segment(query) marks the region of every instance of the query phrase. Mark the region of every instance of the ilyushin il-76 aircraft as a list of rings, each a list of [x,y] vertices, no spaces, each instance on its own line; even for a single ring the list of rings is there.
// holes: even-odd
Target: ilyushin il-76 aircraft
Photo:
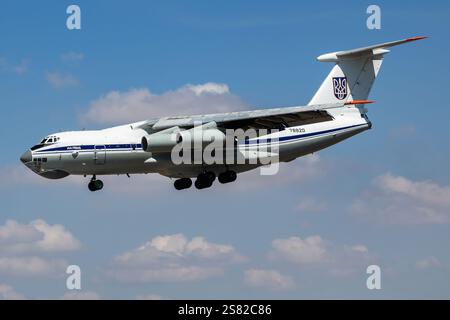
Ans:
[[[229,183],[236,180],[237,174],[272,163],[289,162],[299,157],[313,153],[370,129],[372,125],[367,115],[366,104],[374,102],[367,99],[385,56],[389,52],[388,48],[426,38],[415,37],[351,50],[334,52],[321,55],[316,60],[323,62],[333,62],[334,66],[308,105],[203,115],[162,117],[100,130],[60,132],[48,135],[39,143],[27,150],[20,158],[27,167],[40,176],[50,179],[59,179],[72,175],[82,175],[91,177],[88,187],[90,191],[102,190],[104,184],[98,177],[102,175],[122,175],[156,173],[175,179],[174,187],[179,190],[191,188],[194,177],[196,189],[210,188],[216,179],[221,183]]]

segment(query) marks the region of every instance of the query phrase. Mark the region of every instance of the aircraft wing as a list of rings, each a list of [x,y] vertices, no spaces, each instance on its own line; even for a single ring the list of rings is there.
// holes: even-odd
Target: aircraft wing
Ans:
[[[253,128],[257,129],[295,126],[332,120],[332,116],[326,111],[329,109],[342,107],[346,104],[358,104],[371,103],[371,101],[356,101],[354,102],[340,103],[334,104],[287,107],[234,112],[213,114],[188,116],[162,117],[164,118],[150,120],[142,123],[135,128],[146,129],[149,133],[159,131],[177,126],[181,128],[191,128],[198,125],[216,121],[217,126],[227,129],[232,129],[243,128],[241,129]]]

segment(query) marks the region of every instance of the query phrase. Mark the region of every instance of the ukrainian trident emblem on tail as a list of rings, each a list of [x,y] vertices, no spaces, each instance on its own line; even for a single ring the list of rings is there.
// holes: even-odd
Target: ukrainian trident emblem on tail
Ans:
[[[343,100],[344,99],[347,97],[347,78],[345,77],[334,77],[332,78],[333,82],[333,86],[334,92],[335,97],[339,100]]]

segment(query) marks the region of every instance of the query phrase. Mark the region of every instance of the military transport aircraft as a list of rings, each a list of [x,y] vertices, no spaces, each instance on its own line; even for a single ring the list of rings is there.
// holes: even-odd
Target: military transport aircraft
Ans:
[[[323,62],[333,62],[334,66],[308,105],[203,115],[165,117],[99,130],[62,132],[51,134],[25,152],[20,159],[27,167],[40,176],[51,179],[59,179],[71,175],[93,176],[88,185],[90,191],[103,189],[103,182],[97,177],[102,175],[156,173],[175,179],[174,186],[178,190],[192,187],[192,178],[196,178],[194,186],[198,189],[210,188],[217,177],[220,183],[229,183],[236,180],[237,174],[263,165],[262,159],[279,162],[287,162],[330,146],[364,131],[372,127],[365,105],[374,102],[368,100],[369,93],[380,69],[384,56],[389,52],[388,48],[421,39],[426,37],[415,37],[351,50],[334,52],[319,56],[317,60]],[[225,158],[233,161],[185,161],[174,163],[174,150],[181,145],[200,151],[207,150],[209,142],[217,147],[209,154],[213,156],[231,151],[232,157]],[[232,130],[244,132],[244,137],[234,135],[231,144],[225,144]],[[188,149],[179,148],[177,154],[182,156]],[[254,134],[245,135],[246,130]]]

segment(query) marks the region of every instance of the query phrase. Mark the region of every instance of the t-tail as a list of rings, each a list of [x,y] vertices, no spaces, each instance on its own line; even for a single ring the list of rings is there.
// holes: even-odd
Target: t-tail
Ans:
[[[335,65],[309,103],[309,105],[344,103],[359,102],[354,104],[360,106],[366,103],[369,96],[370,91],[377,76],[383,61],[384,55],[390,52],[388,48],[398,45],[418,40],[424,39],[427,37],[415,37],[407,39],[380,44],[362,48],[323,54],[316,59],[322,62],[334,62]]]

